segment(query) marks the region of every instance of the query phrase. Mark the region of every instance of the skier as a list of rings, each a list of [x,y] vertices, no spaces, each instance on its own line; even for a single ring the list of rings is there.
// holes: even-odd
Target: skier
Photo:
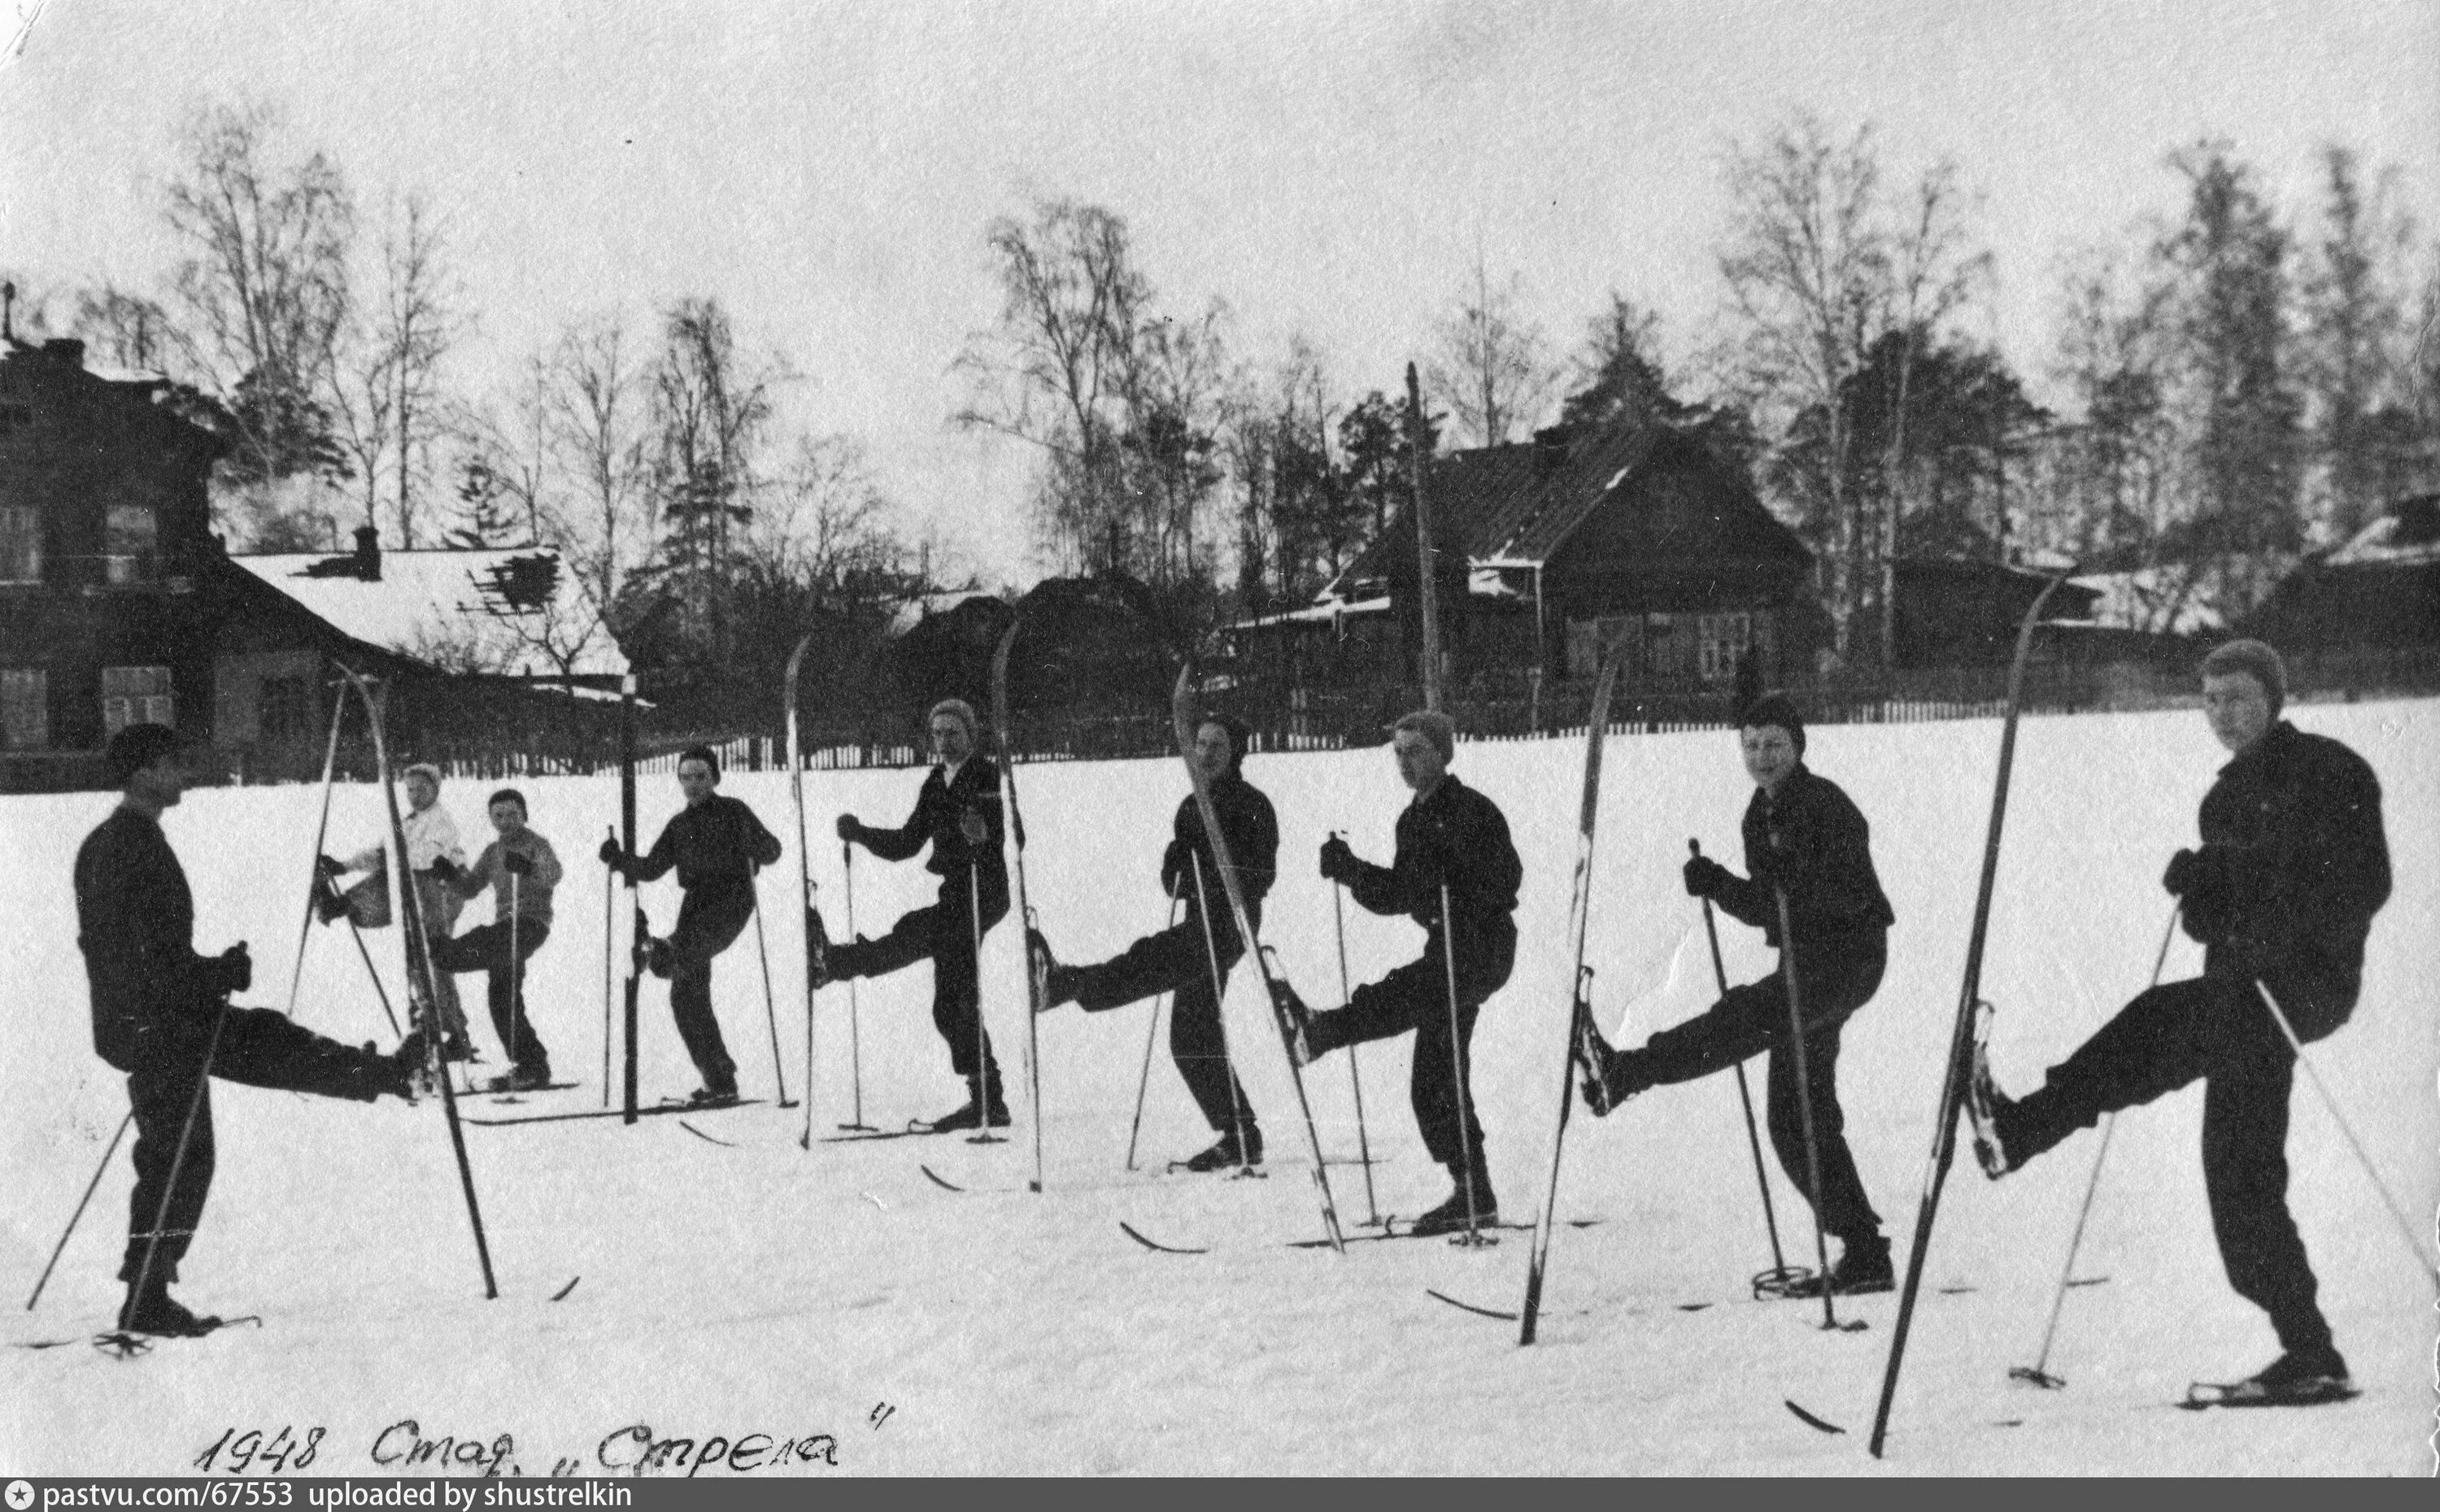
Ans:
[[[1112,1009],[1167,990],[1175,993],[1171,1029],[1172,1060],[1218,1140],[1182,1164],[1195,1173],[1261,1163],[1263,1137],[1228,1054],[1218,988],[1244,951],[1194,796],[1190,792],[1177,809],[1160,873],[1165,895],[1185,900],[1187,917],[1102,964],[1059,964],[1039,933],[1029,931],[1029,945],[1046,985],[1045,1008],[1074,1000],[1087,1013]],[[1262,903],[1276,875],[1277,818],[1270,801],[1241,775],[1247,728],[1231,716],[1211,715],[1198,725],[1194,748],[1254,927],[1259,930]]]
[[[118,1319],[122,1330],[159,1335],[198,1335],[219,1325],[217,1318],[199,1318],[169,1295],[203,1211],[216,1162],[207,1076],[247,1085],[371,1102],[384,1093],[412,1101],[414,1075],[424,1063],[423,1031],[416,1028],[391,1055],[348,1046],[308,1031],[274,1010],[233,1006],[227,999],[251,985],[251,962],[243,942],[212,958],[192,950],[193,899],[186,877],[159,825],[162,813],[181,801],[187,779],[171,731],[162,725],[125,726],[108,741],[102,765],[123,800],[80,846],[73,873],[97,1053],[126,1075],[136,1137],[129,1236],[118,1276],[130,1287]]]
[[[2279,654],[2259,640],[2239,639],[2216,648],[2200,665],[2205,714],[2215,735],[2232,755],[2199,806],[2200,848],[2177,852],[2162,883],[2179,901],[2185,931],[2207,948],[2203,976],[2144,990],[2019,1101],[2001,1094],[1978,1044],[1967,1096],[1978,1158],[1991,1179],[2005,1176],[2108,1112],[2147,1103],[2198,1078],[2204,1080],[2202,1169],[2221,1257],[2233,1289],[2268,1313],[2283,1353],[2267,1368],[2230,1388],[2225,1399],[2246,1405],[2307,1404],[2354,1395],[2347,1368],[2316,1301],[2318,1284],[2287,1202],[2286,1143],[2295,1053],[2260,994],[2266,989],[2303,1043],[2324,1038],[2347,1019],[2357,1000],[2369,924],[2391,891],[2378,783],[2367,763],[2344,746],[2280,719],[2287,681]]]
[[[1642,1048],[1619,1053],[1591,1032],[1585,1045],[1593,1064],[1581,1089],[1596,1117],[1649,1089],[1702,1078],[1768,1049],[1767,1122],[1774,1149],[1792,1182],[1812,1199],[1822,1233],[1840,1241],[1840,1253],[1825,1281],[1835,1294],[1887,1291],[1895,1284],[1890,1248],[1845,1142],[1836,1082],[1841,1026],[1877,990],[1886,963],[1886,933],[1895,920],[1871,860],[1868,822],[1843,790],[1804,765],[1805,730],[1796,706],[1784,694],[1767,693],[1739,714],[1743,764],[1757,786],[1740,823],[1749,878],[1698,855],[1682,868],[1686,891],[1763,930],[1781,954],[1773,975],[1730,990],[1709,1011],[1653,1035]],[[1794,970],[1803,1019],[1804,1087],[1799,1089],[1785,982]],[[1813,1194],[1803,1113],[1809,1096],[1822,1191]],[[1823,1277],[1790,1286],[1789,1295],[1819,1296]],[[1795,939],[1782,939],[1779,894],[1784,891]]]
[[[934,1025],[948,1046],[953,1071],[968,1084],[969,1102],[928,1126],[939,1131],[1010,1125],[997,1068],[980,1023],[978,939],[1009,911],[1009,886],[1002,851],[1003,822],[997,766],[978,751],[978,717],[966,701],[949,697],[931,707],[926,722],[937,760],[922,787],[908,821],[895,829],[870,828],[852,815],[840,815],[835,830],[842,842],[860,843],[882,860],[905,861],[930,844],[929,871],[942,877],[936,903],[905,914],[882,939],[831,944],[817,909],[808,909],[807,930],[816,984],[884,975],[928,957],[934,964]]]
[[[496,837],[468,868],[444,855],[435,856],[423,873],[458,903],[489,888],[494,892],[494,921],[457,937],[432,940],[430,953],[436,976],[446,981],[452,973],[483,970],[487,975],[487,1002],[493,1025],[511,1061],[508,1071],[486,1083],[491,1091],[521,1091],[547,1087],[552,1079],[547,1049],[529,1020],[522,992],[524,963],[547,940],[553,917],[552,893],[564,872],[549,842],[529,828],[525,800],[516,789],[502,789],[492,795],[486,808]]]
[[[680,753],[677,775],[687,806],[667,824],[646,856],[629,857],[616,838],[605,839],[598,855],[606,867],[637,882],[650,882],[675,868],[684,899],[672,935],[647,943],[648,963],[654,974],[670,980],[673,1015],[682,1040],[704,1083],[688,1100],[701,1106],[724,1106],[738,1101],[736,1071],[713,1011],[710,991],[711,961],[734,943],[756,911],[755,873],[780,858],[782,846],[743,801],[715,793],[722,774],[715,753],[697,746]]]
[[[408,855],[406,871],[414,877],[418,903],[426,937],[436,946],[451,938],[465,900],[434,871],[435,862],[444,858],[457,867],[464,867],[465,857],[458,831],[448,812],[437,803],[442,780],[437,765],[420,762],[405,768],[402,778],[410,807],[402,824]],[[325,925],[350,913],[348,900],[333,885],[337,877],[352,872],[381,873],[386,866],[386,846],[378,842],[341,861],[325,855],[316,859],[322,885],[315,908]],[[435,997],[443,1034],[443,1056],[452,1062],[475,1059],[453,975],[436,973]]]
[[[1294,1055],[1303,1065],[1334,1050],[1413,1031],[1409,1099],[1427,1152],[1451,1174],[1454,1189],[1450,1197],[1414,1220],[1414,1234],[1455,1233],[1496,1222],[1498,1212],[1470,1088],[1470,1040],[1480,1007],[1508,980],[1517,939],[1513,916],[1523,873],[1503,816],[1494,801],[1450,774],[1455,724],[1445,713],[1432,711],[1406,713],[1390,727],[1397,769],[1414,796],[1396,822],[1394,862],[1387,869],[1362,861],[1335,835],[1320,847],[1320,874],[1345,884],[1358,905],[1376,914],[1407,914],[1427,931],[1424,954],[1380,980],[1355,989],[1344,1010],[1314,1013],[1283,981],[1278,983],[1279,1004],[1294,1027]]]

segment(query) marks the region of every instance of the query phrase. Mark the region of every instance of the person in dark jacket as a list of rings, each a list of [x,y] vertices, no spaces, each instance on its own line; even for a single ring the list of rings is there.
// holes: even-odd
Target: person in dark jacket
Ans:
[[[443,980],[458,972],[483,970],[487,976],[487,1000],[491,1019],[511,1063],[509,1071],[486,1084],[493,1091],[523,1091],[547,1087],[552,1079],[548,1050],[530,1023],[522,992],[524,964],[548,939],[554,916],[552,894],[564,873],[552,846],[529,827],[525,798],[514,788],[504,788],[492,795],[486,809],[496,837],[471,867],[460,867],[447,855],[435,855],[426,873],[454,902],[477,896],[488,888],[494,892],[494,921],[454,937],[442,935],[430,941],[431,960]]]
[[[426,1063],[423,1032],[418,1028],[391,1055],[349,1046],[312,1033],[273,1010],[233,1006],[228,998],[251,985],[251,962],[243,942],[209,958],[192,950],[193,900],[187,877],[160,827],[160,816],[182,800],[186,775],[169,728],[142,723],[114,733],[103,755],[105,771],[124,799],[81,845],[73,871],[81,948],[87,966],[95,1051],[126,1076],[136,1135],[128,1239],[118,1275],[129,1287],[118,1320],[122,1331],[194,1336],[219,1325],[216,1318],[199,1318],[169,1295],[202,1215],[216,1163],[208,1079],[369,1102],[384,1094],[413,1100],[413,1076]]]
[[[1480,1007],[1509,980],[1517,940],[1513,917],[1523,873],[1503,815],[1491,800],[1451,775],[1454,722],[1437,711],[1404,715],[1391,727],[1397,768],[1414,796],[1396,822],[1394,861],[1388,869],[1359,860],[1343,839],[1334,835],[1321,845],[1320,874],[1345,886],[1359,906],[1375,914],[1407,914],[1427,932],[1423,954],[1376,981],[1356,988],[1343,1010],[1314,1013],[1284,981],[1278,984],[1281,1008],[1294,1024],[1297,1059],[1304,1064],[1331,1051],[1413,1031],[1409,1098],[1426,1150],[1452,1176],[1453,1194],[1415,1221],[1416,1233],[1458,1233],[1494,1224],[1498,1214],[1470,1088],[1470,1041]]]
[[[738,1096],[735,1063],[727,1051],[711,1003],[711,962],[736,941],[756,911],[755,873],[781,857],[781,845],[743,801],[718,794],[720,766],[714,752],[697,746],[681,753],[677,774],[687,806],[665,826],[650,851],[640,858],[627,855],[615,837],[605,840],[599,853],[605,866],[637,882],[650,882],[675,869],[683,898],[676,925],[669,938],[648,943],[649,969],[671,981],[671,1002],[676,1028],[704,1084],[689,1100],[708,1107],[734,1103]]]
[[[1244,947],[1196,799],[1190,791],[1177,809],[1160,871],[1164,893],[1184,903],[1184,917],[1109,961],[1092,965],[1061,965],[1038,933],[1029,935],[1048,1008],[1074,1000],[1086,1012],[1102,1012],[1167,991],[1174,991],[1170,1043],[1174,1063],[1217,1139],[1211,1146],[1183,1162],[1185,1170],[1203,1172],[1260,1164],[1264,1144],[1257,1122],[1234,1072],[1223,1025],[1220,994]],[[1253,927],[1259,930],[1263,902],[1276,875],[1277,818],[1270,801],[1241,775],[1248,730],[1241,722],[1226,715],[1207,717],[1197,729],[1194,750]]]
[[[1778,970],[1766,979],[1731,988],[1705,1013],[1653,1035],[1640,1049],[1617,1053],[1591,1032],[1584,1046],[1591,1062],[1582,1092],[1597,1117],[1650,1088],[1696,1080],[1768,1050],[1767,1117],[1773,1148],[1790,1180],[1812,1199],[1822,1232],[1840,1240],[1840,1253],[1825,1281],[1836,1293],[1888,1290],[1894,1282],[1890,1248],[1846,1142],[1836,1079],[1842,1025],[1875,993],[1886,964],[1886,934],[1895,919],[1872,863],[1868,822],[1844,791],[1803,764],[1805,734],[1801,713],[1785,694],[1765,694],[1739,715],[1743,764],[1757,785],[1740,824],[1749,876],[1740,877],[1709,857],[1696,855],[1683,869],[1685,890],[1763,933],[1780,952]],[[1787,993],[1792,971],[1803,1023],[1803,1085],[1800,1093]],[[1821,1277],[1790,1287],[1791,1295],[1819,1295]],[[1807,1150],[1803,1110],[1810,1101],[1814,1152]],[[1794,939],[1783,938],[1780,910],[1783,895]],[[1821,1192],[1813,1192],[1813,1156],[1821,1167]]]
[[[816,985],[860,977],[881,976],[927,958],[934,963],[934,1025],[948,1047],[953,1071],[968,1084],[967,1104],[928,1125],[937,1131],[1010,1125],[997,1066],[982,1026],[978,959],[979,939],[1009,911],[1009,888],[1002,850],[1003,821],[998,767],[978,751],[978,725],[972,706],[954,697],[935,704],[926,722],[937,758],[906,824],[892,830],[866,826],[853,815],[839,816],[836,834],[885,860],[904,861],[930,845],[927,869],[942,879],[936,903],[903,915],[883,938],[832,944],[817,910],[808,910],[807,930]]]
[[[2234,1390],[2238,1399],[2258,1403],[2316,1402],[2353,1395],[2347,1368],[2317,1303],[2318,1283],[2288,1204],[2287,1136],[2295,1055],[2271,1004],[2305,1044],[2328,1036],[2348,1018],[2357,1001],[2369,924],[2390,895],[2392,879],[2377,780],[2368,764],[2338,741],[2303,732],[2279,717],[2287,683],[2278,654],[2259,640],[2234,640],[2215,650],[2201,664],[2204,709],[2214,733],[2233,756],[2200,803],[2198,849],[2179,851],[2163,875],[2189,935],[2207,947],[2201,978],[2156,985],[2138,996],[2019,1101],[1998,1090],[1979,1035],[1967,1097],[1979,1161],[1996,1180],[2112,1111],[2146,1103],[2199,1078],[2205,1082],[2201,1163],[2218,1247],[2232,1288],[2268,1313],[2283,1354]]]

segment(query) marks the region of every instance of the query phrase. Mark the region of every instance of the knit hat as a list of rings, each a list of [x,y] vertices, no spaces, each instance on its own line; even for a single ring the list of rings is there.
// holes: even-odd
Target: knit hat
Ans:
[[[1442,711],[1426,710],[1411,711],[1402,716],[1389,727],[1392,734],[1411,730],[1421,733],[1437,750],[1444,762],[1453,760],[1455,722],[1452,717]]]
[[[124,726],[110,737],[104,751],[103,763],[105,778],[114,787],[124,788],[135,774],[176,747],[174,731],[166,725],[146,722]]]
[[[2259,639],[2242,639],[2226,642],[2210,652],[2201,662],[2200,675],[2205,677],[2242,674],[2252,677],[2267,696],[2271,717],[2276,720],[2284,704],[2287,681],[2283,659],[2275,649]]]
[[[680,767],[690,761],[703,762],[708,767],[710,775],[716,779],[722,774],[718,755],[709,747],[697,745],[687,748],[680,753],[677,764]]]
[[[1805,750],[1806,735],[1803,718],[1793,700],[1785,693],[1774,692],[1764,694],[1746,707],[1737,717],[1740,729],[1776,726],[1788,733],[1797,754],[1801,758]]]
[[[933,720],[944,714],[956,719],[961,724],[970,743],[979,743],[978,718],[973,707],[963,699],[951,697],[939,700],[926,714],[926,727]]]
[[[441,774],[437,765],[428,762],[419,762],[406,766],[402,775],[402,780],[412,779],[420,775],[431,781],[436,788],[441,784]]]
[[[1249,746],[1251,730],[1245,721],[1231,714],[1206,711],[1198,722],[1198,726],[1206,724],[1219,726],[1229,737],[1230,755],[1226,773],[1232,776],[1239,774]]]

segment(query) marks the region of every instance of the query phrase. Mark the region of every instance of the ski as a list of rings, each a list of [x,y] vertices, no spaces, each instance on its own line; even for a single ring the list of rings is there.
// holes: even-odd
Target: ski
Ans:
[[[805,1126],[799,1141],[800,1148],[810,1149],[814,1121],[815,999],[819,953],[813,927],[816,890],[811,875],[803,781],[803,767],[798,711],[798,681],[802,661],[814,636],[809,632],[798,639],[786,661],[783,689],[784,732],[798,862],[800,909],[806,958],[803,996],[805,1030],[804,1100]]]
[[[820,1137],[814,1142],[825,1143],[865,1143],[945,1134],[954,1131],[936,1128],[926,1124],[913,1123],[902,1129],[884,1129]]]
[[[753,1098],[742,1098],[734,1102],[709,1105],[675,1100],[639,1107],[631,1112],[623,1108],[583,1109],[505,1117],[467,1117],[464,1123],[493,1127],[617,1118],[630,1122],[637,1118],[668,1114],[713,1113],[736,1107],[760,1106],[764,1100]]]
[[[1956,1129],[1970,1068],[1972,1031],[1980,997],[1981,973],[2027,668],[2037,623],[2051,596],[2066,579],[2064,572],[2050,579],[2023,614],[2013,651],[1993,796],[1961,990],[1945,1067],[1930,1149],[1897,1313],[1869,1444],[1870,1454],[1880,1458],[1941,1191],[1956,1150]]]
[[[496,1299],[498,1291],[465,1144],[456,1092],[442,1055],[444,1032],[437,1005],[439,993],[420,901],[409,867],[409,856],[386,740],[383,699],[368,677],[340,666],[364,703],[374,746],[378,784],[384,801],[389,839],[387,865],[395,870],[394,884],[407,979],[407,1002],[411,1028],[424,1033],[425,1074],[439,1089],[474,1235],[487,1299]]]
[[[1044,1168],[1038,1035],[1038,1023],[1044,1009],[1045,985],[1037,971],[1031,943],[1038,924],[1028,900],[1024,832],[1014,773],[1015,761],[1009,743],[1011,726],[1008,689],[1008,665],[1011,649],[1022,624],[1021,615],[1012,621],[996,645],[992,668],[993,722],[999,761],[1008,837],[1012,851],[1028,997],[1026,1064],[1033,1163],[1029,1191],[1042,1191]]]
[[[631,873],[624,876],[631,915],[628,968],[622,990],[622,1029],[624,1048],[621,1111],[624,1121],[632,1124],[637,1116],[638,1055],[638,1010],[649,932],[637,882]],[[632,859],[637,850],[637,742],[636,733],[636,678],[631,673],[622,678],[619,749],[621,853]]]
[[[197,1320],[196,1329],[175,1334],[144,1334],[113,1329],[87,1336],[18,1341],[13,1346],[29,1351],[45,1351],[83,1343],[123,1358],[148,1353],[158,1341],[201,1338],[224,1329],[242,1324],[262,1327],[262,1319],[258,1315],[242,1315],[229,1318],[209,1317]]]
[[[1392,1218],[1385,1229],[1335,1239],[1328,1237],[1278,1241],[1278,1248],[1307,1250],[1326,1248],[1340,1249],[1345,1245],[1442,1237],[1454,1244],[1464,1238],[1466,1231],[1460,1230],[1435,1233],[1416,1233],[1409,1228],[1397,1228]],[[1199,1254],[1211,1252],[1211,1246],[1188,1246],[1165,1244],[1152,1239],[1122,1219],[1119,1226],[1132,1238],[1148,1249],[1168,1253]],[[1534,1227],[1522,1220],[1477,1225],[1480,1230],[1501,1229],[1522,1231]],[[1606,1220],[1598,1218],[1563,1220],[1568,1227],[1582,1229],[1595,1226]],[[1502,1315],[1514,1319],[1515,1314]]]
[[[1278,989],[1252,923],[1231,854],[1194,748],[1198,711],[1193,691],[1193,663],[1191,656],[1182,665],[1173,693],[1173,719],[1178,749],[1188,771],[1202,825],[1224,887],[1246,958],[1258,973],[1288,1064],[1307,1135],[1313,1178],[1321,1209],[1327,1243],[1342,1252],[1345,1242],[1327,1176],[1325,1161],[1302,1075],[1294,1052],[1294,1028],[1280,1007]]]
[[[511,1089],[473,1088],[459,1093],[460,1099],[475,1099],[496,1104],[512,1104],[528,1095],[575,1089],[583,1085],[575,1082],[555,1081],[530,1087]]]
[[[1575,863],[1567,929],[1573,959],[1558,1112],[1547,1168],[1543,1202],[1531,1243],[1524,1297],[1518,1312],[1520,1346],[1534,1343],[1549,1256],[1566,1132],[1576,1093],[1575,1076],[1582,1062],[1581,1036],[1592,1030],[1588,992],[1589,974],[1584,964],[1588,929],[1602,757],[1609,702],[1617,670],[1616,662],[1605,656],[1589,709]]]
[[[2190,1383],[2185,1397],[2173,1404],[2183,1410],[2197,1412],[2216,1408],[2234,1409],[2328,1405],[2353,1399],[2361,1394],[2352,1383],[2325,1378],[2293,1390],[2270,1391],[2252,1380]]]

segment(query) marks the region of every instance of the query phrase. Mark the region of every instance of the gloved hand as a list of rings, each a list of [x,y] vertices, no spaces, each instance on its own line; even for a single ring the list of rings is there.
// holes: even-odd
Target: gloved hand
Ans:
[[[844,842],[853,842],[861,839],[864,827],[858,818],[851,814],[842,814],[836,819],[835,829],[837,837]]]
[[[315,869],[317,877],[327,879],[343,874],[347,869],[337,860],[326,855],[319,855],[315,860]]]
[[[1708,899],[1717,897],[1732,879],[1732,873],[1712,858],[1699,855],[1689,857],[1682,870],[1685,891],[1690,896]]]
[[[513,851],[504,851],[501,863],[503,870],[510,874],[522,877],[530,875],[534,869],[532,858],[521,853]],[[441,862],[445,863],[446,857],[441,857]]]
[[[597,854],[600,860],[604,866],[616,870],[621,869],[624,858],[624,851],[618,839],[614,837],[605,837]]]
[[[446,882],[454,883],[461,879],[463,873],[462,869],[445,855],[437,855],[426,869],[426,874]]]
[[[241,942],[213,958],[206,958],[204,974],[207,990],[214,996],[224,997],[245,990],[251,985],[252,966],[247,944]]]
[[[1172,898],[1178,897],[1192,867],[1191,851],[1183,842],[1173,838],[1164,852],[1160,873],[1164,894]]]
[[[2163,873],[2162,886],[2171,895],[2185,898],[2198,891],[2215,892],[2224,872],[2220,854],[2209,846],[2199,849],[2180,849],[2171,859]]]
[[[1342,837],[1332,835],[1321,845],[1319,857],[1319,873],[1325,879],[1337,883],[1351,883],[1359,873],[1360,863]]]

